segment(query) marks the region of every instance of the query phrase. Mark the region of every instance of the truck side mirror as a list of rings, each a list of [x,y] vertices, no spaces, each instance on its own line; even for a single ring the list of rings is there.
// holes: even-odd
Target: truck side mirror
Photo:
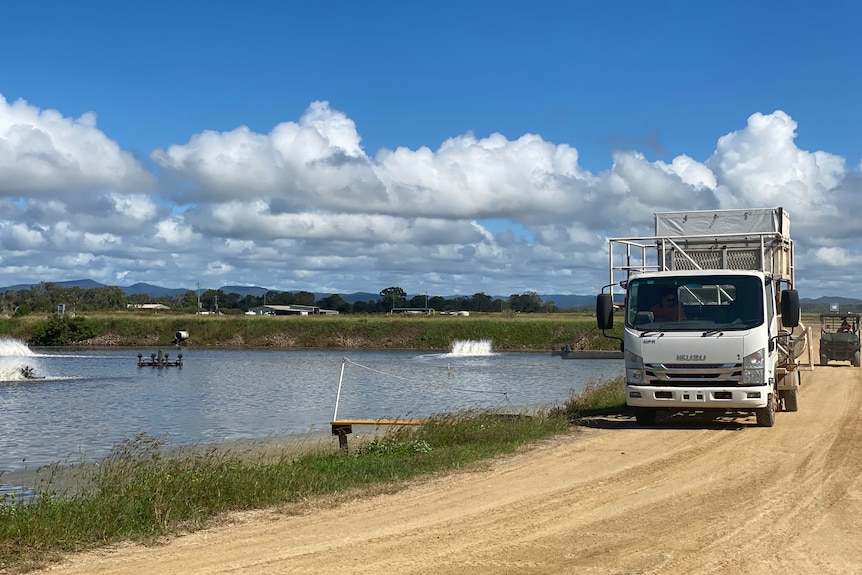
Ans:
[[[789,289],[781,291],[781,316],[783,326],[791,328],[797,327],[800,322],[800,315],[801,309],[800,307],[798,291],[794,289]]]
[[[613,300],[611,294],[602,293],[597,296],[596,305],[596,316],[598,328],[602,330],[612,329],[613,325]]]

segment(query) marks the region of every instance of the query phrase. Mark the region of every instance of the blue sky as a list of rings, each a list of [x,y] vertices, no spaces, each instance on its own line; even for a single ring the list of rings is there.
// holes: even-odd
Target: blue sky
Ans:
[[[398,286],[413,294],[595,293],[606,280],[606,237],[649,233],[653,211],[784,206],[792,215],[801,296],[862,295],[857,270],[862,259],[862,226],[849,215],[858,211],[862,141],[857,31],[862,8],[850,2],[605,3],[480,1],[468,2],[36,2],[5,5],[0,54],[0,285],[88,278],[116,286],[144,281],[170,287],[258,285],[272,289],[349,293]]]

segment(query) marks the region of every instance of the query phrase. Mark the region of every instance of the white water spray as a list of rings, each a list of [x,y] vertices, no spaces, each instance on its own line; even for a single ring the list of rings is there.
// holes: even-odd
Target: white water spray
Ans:
[[[27,360],[36,356],[25,343],[19,340],[8,338],[0,338],[0,381],[21,381],[25,379],[22,369],[28,365],[32,365],[32,360]]]
[[[24,342],[16,339],[6,338],[0,338],[0,357],[10,357],[33,356],[35,355]]]
[[[492,340],[454,340],[451,345],[451,354],[457,356],[484,356],[493,355],[493,344]]]

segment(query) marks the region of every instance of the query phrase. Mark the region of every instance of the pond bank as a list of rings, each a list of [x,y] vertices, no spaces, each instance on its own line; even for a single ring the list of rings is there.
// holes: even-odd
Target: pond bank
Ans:
[[[447,351],[455,340],[489,340],[496,351],[556,351],[567,345],[577,349],[617,349],[619,341],[602,336],[593,317],[585,314],[530,314],[503,316],[492,314],[465,317],[449,316],[277,316],[206,316],[169,314],[152,316],[117,313],[108,314],[78,315],[71,326],[57,325],[56,318],[23,317],[0,320],[0,334],[28,342],[45,341],[46,323],[51,322],[52,332],[66,339],[42,345],[70,345],[103,347],[148,347],[173,345],[178,331],[190,334],[182,345],[212,347],[299,349],[397,350]],[[68,327],[68,333],[61,333],[63,327]]]

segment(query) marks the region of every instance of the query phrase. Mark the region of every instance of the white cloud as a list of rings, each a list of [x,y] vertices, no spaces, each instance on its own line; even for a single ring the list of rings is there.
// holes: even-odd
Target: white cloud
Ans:
[[[19,251],[26,251],[38,249],[44,245],[45,242],[40,229],[32,229],[22,224],[7,223],[0,223],[0,241],[6,250]]]
[[[801,214],[811,209],[832,209],[825,195],[839,184],[845,172],[844,159],[824,152],[810,152],[798,149],[794,143],[797,125],[785,112],[778,111],[768,115],[757,113],[749,117],[746,129],[728,134],[719,139],[716,150],[706,164],[716,175],[718,182],[728,190],[721,207],[772,206],[782,205],[794,212]]]
[[[846,248],[842,247],[822,247],[814,250],[811,256],[822,262],[827,262],[831,265],[840,268],[854,268],[862,265],[862,254],[852,252]]]
[[[192,137],[187,144],[169,146],[167,150],[156,149],[151,157],[164,171],[167,178],[187,184],[173,190],[176,198],[184,201],[205,202],[264,199],[277,200],[279,205],[301,207],[311,205],[337,205],[340,200],[350,205],[351,186],[359,186],[366,192],[374,186],[373,173],[367,167],[368,160],[359,146],[359,137],[352,122],[342,113],[330,110],[326,102],[315,102],[298,123],[286,122],[278,125],[268,134],[257,134],[245,127],[222,133],[207,131]]]
[[[63,198],[70,202],[75,192],[96,189],[113,189],[119,191],[143,190],[151,191],[156,179],[138,163],[129,152],[123,150],[96,127],[96,116],[90,112],[76,119],[63,117],[60,112],[53,110],[39,110],[22,99],[10,104],[0,93],[0,196],[30,196]]]
[[[194,246],[196,242],[200,242],[202,238],[201,234],[196,234],[189,225],[184,222],[182,218],[174,216],[170,218],[158,221],[155,225],[155,230],[154,239],[164,241],[167,245],[177,249],[187,249]]]
[[[797,125],[786,113],[753,114],[742,128],[717,138],[715,151],[703,163],[686,154],[665,161],[650,161],[637,150],[616,151],[610,170],[593,173],[578,165],[579,152],[572,144],[549,142],[532,133],[510,140],[498,133],[480,139],[470,133],[449,138],[438,148],[380,150],[373,158],[365,155],[355,123],[325,102],[313,102],[299,120],[280,123],[265,135],[242,126],[226,132],[205,131],[152,153],[162,184],[96,126],[94,114],[71,120],[54,111],[41,111],[21,101],[10,105],[0,98],[0,249],[4,250],[4,278],[14,271],[11,283],[91,277],[100,281],[116,278],[190,288],[199,280],[212,287],[239,282],[292,290],[374,291],[391,285],[443,295],[480,292],[508,295],[531,288],[541,293],[594,293],[606,280],[606,237],[651,234],[654,211],[784,206],[791,212],[798,253],[797,268],[821,273],[860,260],[862,225],[842,215],[858,211],[860,180],[845,171],[845,159],[827,152],[802,150],[795,145]],[[484,228],[478,221],[510,221],[518,232]],[[810,274],[803,279],[813,291],[817,280]]]

